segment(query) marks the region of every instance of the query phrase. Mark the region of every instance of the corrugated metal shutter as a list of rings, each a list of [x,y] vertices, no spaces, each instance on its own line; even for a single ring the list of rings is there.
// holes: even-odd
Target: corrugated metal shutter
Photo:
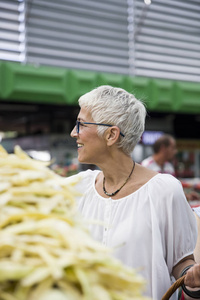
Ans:
[[[98,71],[116,73],[127,74],[129,69],[129,55],[128,32],[127,7],[127,1],[115,0],[103,0],[99,1],[89,0],[56,0],[58,1],[33,0],[28,7],[27,30],[27,62],[43,64]]]
[[[135,0],[135,22],[137,25],[134,38],[135,42],[135,70],[134,75],[151,77],[175,79],[190,81],[200,81],[200,0],[167,0],[163,1],[159,0],[152,0],[152,4],[150,6],[146,6],[146,12],[144,9],[143,1],[139,0]]]
[[[0,59],[23,61],[35,64],[58,66],[74,69],[80,69],[149,77],[200,82],[200,0],[152,0],[152,5],[146,6],[143,0],[103,0],[99,1],[93,0],[17,0],[1,0],[2,27],[1,32],[3,42],[0,48]]]
[[[26,51],[25,42],[25,6],[23,1],[11,0],[0,0],[0,36],[1,40],[0,47],[0,59],[6,60],[17,61],[25,61],[25,49]]]

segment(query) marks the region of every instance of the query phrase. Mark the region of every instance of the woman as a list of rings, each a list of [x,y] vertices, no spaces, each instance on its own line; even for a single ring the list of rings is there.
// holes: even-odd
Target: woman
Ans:
[[[109,247],[113,247],[113,254],[125,264],[130,267],[135,268],[147,279],[147,287],[146,294],[156,300],[160,300],[172,283],[173,277],[178,278],[185,267],[194,264],[193,253],[196,241],[196,225],[194,216],[186,200],[180,182],[171,175],[157,173],[147,169],[132,161],[131,153],[141,137],[144,130],[146,113],[144,105],[131,94],[122,89],[109,86],[101,86],[82,96],[79,100],[80,110],[75,126],[70,135],[77,140],[78,156],[79,163],[96,164],[100,170],[93,171],[89,170],[77,174],[80,180],[76,187],[82,194],[78,200],[78,207],[85,219],[96,222],[90,222],[90,230],[93,237]],[[200,265],[194,265],[188,272],[185,282],[190,286],[200,286]]]

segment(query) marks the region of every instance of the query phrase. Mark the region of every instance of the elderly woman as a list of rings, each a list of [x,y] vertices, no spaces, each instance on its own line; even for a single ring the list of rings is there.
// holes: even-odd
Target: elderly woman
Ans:
[[[96,164],[100,170],[89,170],[81,172],[77,175],[80,180],[76,187],[82,194],[77,201],[79,209],[84,218],[95,222],[89,223],[92,236],[97,240],[113,249],[113,255],[129,267],[137,269],[147,280],[147,287],[146,294],[156,300],[160,300],[170,286],[174,278],[178,278],[187,267],[194,264],[193,255],[197,235],[196,222],[192,211],[187,202],[180,182],[171,175],[158,173],[148,169],[134,162],[131,157],[131,153],[141,137],[144,130],[146,113],[144,105],[131,94],[120,88],[114,88],[110,86],[101,86],[79,98],[80,111],[77,118],[76,125],[70,135],[77,140],[78,157],[79,163]],[[200,286],[200,266],[196,264],[188,271],[185,282],[189,287]],[[175,295],[170,299],[177,299]]]

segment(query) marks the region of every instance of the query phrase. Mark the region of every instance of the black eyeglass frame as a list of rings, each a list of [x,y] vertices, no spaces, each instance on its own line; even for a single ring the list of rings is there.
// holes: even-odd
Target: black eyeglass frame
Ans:
[[[115,125],[106,124],[102,123],[98,123],[86,122],[82,122],[77,120],[76,123],[76,130],[77,134],[79,134],[80,124],[89,124],[101,126],[106,126],[111,127]],[[120,134],[123,138],[125,136],[120,130]]]

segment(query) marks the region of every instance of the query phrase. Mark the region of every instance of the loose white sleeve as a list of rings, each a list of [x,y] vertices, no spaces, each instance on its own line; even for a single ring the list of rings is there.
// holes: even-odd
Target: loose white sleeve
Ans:
[[[193,213],[191,208],[186,199],[181,183],[177,179],[172,176],[168,175],[161,175],[163,176],[158,176],[154,186],[154,190],[152,192],[154,196],[154,199],[158,201],[155,205],[160,205],[159,210],[160,216],[159,220],[160,224],[159,224],[163,238],[163,244],[166,257],[166,260],[170,273],[172,272],[172,268],[182,259],[188,255],[192,254],[196,243],[197,236],[197,232],[196,221]],[[159,194],[163,201],[159,201]],[[166,178],[168,180],[162,180]]]

